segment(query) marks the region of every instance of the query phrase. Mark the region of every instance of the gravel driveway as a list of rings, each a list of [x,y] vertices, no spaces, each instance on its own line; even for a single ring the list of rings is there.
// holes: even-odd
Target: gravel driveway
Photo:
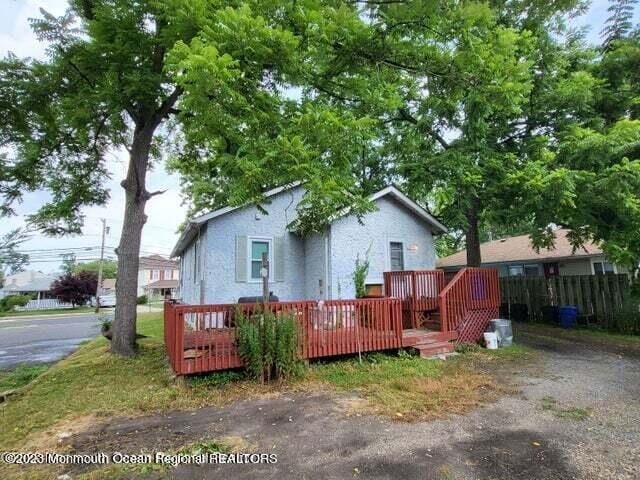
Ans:
[[[518,339],[542,352],[537,364],[520,366],[501,374],[506,382],[517,387],[520,393],[504,397],[496,403],[463,416],[432,422],[403,423],[372,416],[346,416],[343,405],[350,398],[326,394],[288,396],[239,402],[224,408],[206,408],[195,411],[113,421],[102,427],[71,439],[75,451],[120,451],[139,452],[141,448],[168,448],[205,437],[240,436],[257,451],[279,454],[276,465],[232,465],[182,466],[168,473],[169,478],[187,479],[242,478],[253,479],[290,478],[319,479],[369,478],[382,479],[640,479],[640,349],[587,342],[573,342],[521,331]]]

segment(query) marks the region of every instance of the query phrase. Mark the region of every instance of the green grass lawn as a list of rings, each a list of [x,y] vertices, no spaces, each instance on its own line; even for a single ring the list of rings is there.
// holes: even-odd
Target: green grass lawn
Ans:
[[[4,371],[0,370],[0,392],[18,389],[28,384],[48,369],[48,366],[44,365],[21,365],[11,371]]]
[[[1,312],[0,317],[4,317],[25,316],[43,315],[64,314],[69,313],[73,314],[78,313],[86,313],[95,311],[93,307],[78,307],[76,308],[57,309],[35,310],[18,311],[10,312]]]

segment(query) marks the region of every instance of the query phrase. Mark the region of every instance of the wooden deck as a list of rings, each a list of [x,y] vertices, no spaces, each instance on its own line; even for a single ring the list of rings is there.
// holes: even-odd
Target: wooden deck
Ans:
[[[433,271],[417,272],[385,272],[385,290],[390,297],[345,300],[280,302],[271,303],[267,307],[276,315],[291,315],[299,324],[300,358],[311,359],[402,348],[415,348],[424,357],[452,351],[456,343],[476,341],[485,329],[489,319],[498,317],[499,291],[496,271],[489,269],[465,269],[460,272],[445,286],[442,272]],[[189,374],[241,367],[243,363],[238,353],[234,317],[238,308],[246,315],[252,315],[257,306],[232,304],[188,305],[167,302],[164,310],[165,343],[172,368],[177,374]]]

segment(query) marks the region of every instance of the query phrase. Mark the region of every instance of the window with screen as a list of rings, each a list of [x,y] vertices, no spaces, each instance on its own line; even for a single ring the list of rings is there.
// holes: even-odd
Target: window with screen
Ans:
[[[262,265],[262,254],[266,253],[268,259],[269,255],[269,242],[264,240],[251,240],[251,254],[250,265],[251,279],[260,279],[261,275],[260,273]]]
[[[390,242],[390,269],[393,271],[400,271],[404,270],[404,259],[403,242]]]
[[[528,264],[524,265],[524,275],[527,276],[538,276],[539,274],[539,269],[537,264]]]
[[[606,261],[603,262],[595,262],[593,263],[594,273],[597,275],[603,275],[609,273],[616,273],[612,264]]]
[[[523,276],[524,274],[524,269],[523,265],[510,265],[509,268],[509,276]]]

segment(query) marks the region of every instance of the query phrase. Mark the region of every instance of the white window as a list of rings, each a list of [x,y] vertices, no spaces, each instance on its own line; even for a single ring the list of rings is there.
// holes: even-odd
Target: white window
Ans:
[[[615,273],[615,266],[610,263],[606,261],[601,261],[593,262],[593,273],[597,275],[602,275],[610,273]]]
[[[255,281],[261,280],[262,256],[266,252],[269,263],[269,277],[273,279],[272,243],[271,238],[251,237],[250,236],[248,244],[249,248],[248,263],[248,271],[250,280]]]
[[[172,272],[174,272],[170,269],[165,269],[164,274],[164,279],[167,280],[172,279]]]
[[[524,274],[524,269],[523,265],[509,265],[508,270],[509,268],[509,276],[523,276]]]
[[[404,270],[404,248],[402,242],[389,242],[390,266],[390,271],[400,271]]]
[[[157,280],[159,279],[159,275],[160,271],[158,270],[151,270],[151,280]]]

